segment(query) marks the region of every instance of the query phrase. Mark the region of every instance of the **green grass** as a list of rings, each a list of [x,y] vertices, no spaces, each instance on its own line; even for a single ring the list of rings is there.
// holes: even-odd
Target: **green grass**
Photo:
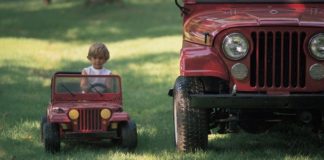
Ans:
[[[307,135],[303,132],[296,134],[287,134],[269,133],[258,135],[241,134],[227,135],[213,135],[209,137],[210,149],[205,152],[200,151],[195,153],[185,154],[176,152],[173,141],[172,99],[167,96],[168,89],[172,87],[175,80],[179,73],[179,52],[182,40],[181,29],[181,17],[172,0],[126,0],[123,6],[116,4],[85,7],[82,0],[57,0],[51,5],[46,7],[38,0],[1,0],[0,5],[0,136],[0,159],[99,159],[229,159],[281,159],[288,160],[311,159],[323,159],[323,150],[316,146],[316,138]],[[122,76],[125,109],[137,123],[139,140],[138,149],[133,153],[128,153],[110,144],[104,145],[83,144],[79,145],[63,145],[62,152],[55,155],[45,153],[40,140],[39,122],[42,114],[44,114],[50,97],[50,78],[55,71],[79,71],[90,64],[86,59],[88,47],[95,41],[100,41],[106,43],[111,53],[111,59],[105,67]]]

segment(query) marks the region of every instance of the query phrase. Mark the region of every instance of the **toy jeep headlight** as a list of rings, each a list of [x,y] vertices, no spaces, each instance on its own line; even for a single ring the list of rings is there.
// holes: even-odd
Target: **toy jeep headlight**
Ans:
[[[313,57],[319,60],[324,60],[324,33],[320,33],[312,37],[309,43],[309,49]]]
[[[249,48],[249,44],[247,40],[242,34],[238,33],[231,33],[224,38],[222,46],[224,52],[226,57],[232,60],[237,60],[241,59],[247,55]]]
[[[100,113],[102,119],[109,119],[111,116],[111,111],[108,109],[102,109]]]
[[[74,109],[71,109],[68,114],[68,115],[71,120],[75,120],[79,118],[79,114],[78,110]]]

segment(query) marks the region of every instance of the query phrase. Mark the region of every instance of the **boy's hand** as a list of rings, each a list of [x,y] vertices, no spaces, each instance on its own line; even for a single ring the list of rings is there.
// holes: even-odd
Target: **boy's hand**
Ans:
[[[88,81],[86,77],[82,77],[84,78],[81,78],[80,86],[82,91],[82,94],[85,94],[88,89]],[[86,70],[82,70],[81,74],[83,75],[87,75],[88,74],[84,71]]]

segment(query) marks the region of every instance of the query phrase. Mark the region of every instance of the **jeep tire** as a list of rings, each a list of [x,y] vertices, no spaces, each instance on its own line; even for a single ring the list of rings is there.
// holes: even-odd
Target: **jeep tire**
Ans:
[[[59,130],[59,126],[57,124],[45,122],[43,127],[44,141],[45,150],[46,152],[55,153],[60,151],[60,143]]]
[[[130,121],[126,123],[122,123],[121,128],[121,134],[120,132],[121,139],[121,146],[126,149],[130,151],[134,150],[136,148],[137,144],[137,130],[136,125],[134,121]]]
[[[190,104],[189,98],[190,94],[200,94],[203,90],[203,86],[201,81],[196,78],[184,77],[181,76],[177,78],[174,86],[173,95],[173,106],[174,118],[175,142],[177,150],[185,152],[195,151],[200,149],[205,150],[208,144],[208,121],[207,110],[204,109],[192,108]]]
[[[41,142],[44,142],[44,134],[43,129],[44,125],[47,121],[47,115],[46,117],[45,115],[41,117],[40,129],[41,133]]]

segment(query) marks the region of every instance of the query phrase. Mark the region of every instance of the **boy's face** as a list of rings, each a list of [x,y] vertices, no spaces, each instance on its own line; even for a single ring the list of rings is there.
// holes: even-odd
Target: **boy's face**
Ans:
[[[105,64],[107,60],[106,59],[104,56],[93,56],[95,57],[91,57],[90,60],[91,63],[95,69],[102,69],[104,64]]]

